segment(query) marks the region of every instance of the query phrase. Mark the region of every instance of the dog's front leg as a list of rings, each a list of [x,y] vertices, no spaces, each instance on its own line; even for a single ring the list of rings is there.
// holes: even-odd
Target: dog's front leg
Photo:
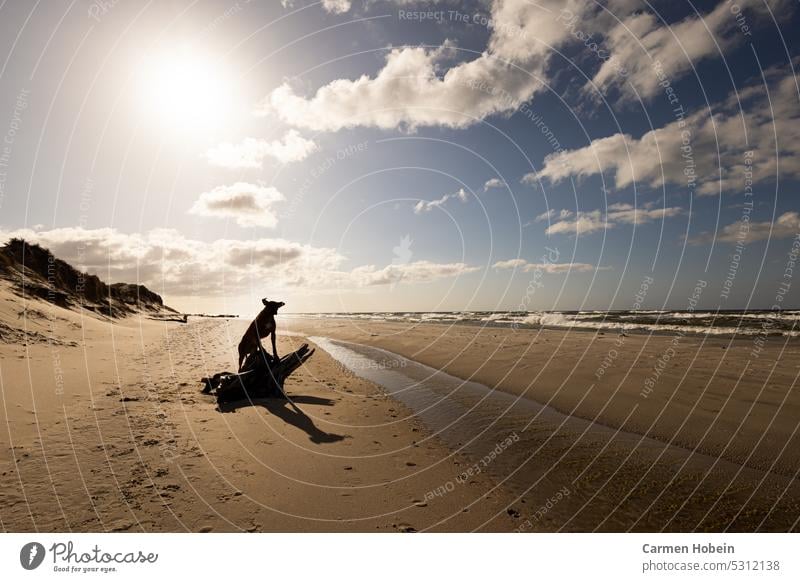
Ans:
[[[271,339],[273,351],[273,354],[276,361],[280,360],[279,359],[279,358],[276,347],[276,332],[272,330],[271,335]]]

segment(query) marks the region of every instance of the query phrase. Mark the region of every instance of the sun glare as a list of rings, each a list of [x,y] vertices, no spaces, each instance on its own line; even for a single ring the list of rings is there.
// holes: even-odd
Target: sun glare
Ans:
[[[142,73],[142,102],[145,108],[145,114],[156,116],[159,123],[184,131],[208,131],[221,126],[232,113],[232,85],[222,66],[207,56],[184,49],[176,51],[161,51],[145,61]]]

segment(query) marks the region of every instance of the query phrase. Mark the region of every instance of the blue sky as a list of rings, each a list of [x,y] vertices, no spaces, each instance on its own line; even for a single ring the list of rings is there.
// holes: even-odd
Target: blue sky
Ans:
[[[701,308],[771,308],[786,275],[800,223],[795,199],[800,171],[800,111],[796,79],[798,17],[793,2],[586,2],[353,0],[354,1],[107,3],[74,2],[56,7],[9,1],[0,10],[0,124],[6,155],[0,161],[0,236],[27,236],[107,280],[143,282],[179,308],[248,313],[263,295],[285,300],[290,311],[387,310],[684,308],[699,279],[708,282],[700,298]],[[781,307],[798,307],[796,285]],[[654,279],[640,302],[642,281]]]

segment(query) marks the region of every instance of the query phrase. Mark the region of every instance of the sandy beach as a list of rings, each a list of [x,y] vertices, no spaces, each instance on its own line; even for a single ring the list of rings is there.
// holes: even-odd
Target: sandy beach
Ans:
[[[798,416],[800,400],[793,387],[797,379],[800,343],[775,336],[762,345],[754,338],[732,338],[679,335],[622,334],[591,331],[538,329],[508,329],[470,325],[376,323],[352,320],[294,319],[286,325],[304,334],[329,337],[382,348],[517,398],[514,402],[533,401],[547,406],[544,412],[533,417],[512,409],[494,410],[494,424],[519,432],[522,441],[502,457],[507,463],[493,463],[494,473],[523,508],[547,508],[521,515],[517,529],[539,530],[600,531],[786,531],[798,528]],[[479,424],[464,417],[460,426],[468,434],[480,434]],[[559,502],[550,508],[547,502],[555,497]]]
[[[187,325],[160,322],[134,316],[112,322],[37,301],[23,302],[4,287],[0,299],[3,334],[0,346],[0,378],[3,398],[0,443],[0,526],[4,531],[431,531],[509,531],[515,524],[507,510],[513,499],[486,474],[476,475],[467,483],[452,485],[470,461],[431,437],[401,404],[387,397],[379,388],[346,372],[322,350],[288,380],[286,388],[300,412],[283,401],[269,400],[219,411],[213,397],[201,394],[201,377],[235,368],[237,342],[248,321],[192,318]],[[279,336],[279,351],[289,352],[303,338]],[[445,496],[431,494],[440,487],[450,489]]]
[[[34,299],[23,300],[4,283],[0,295],[2,409],[0,525],[6,531],[683,531],[786,531],[798,529],[798,397],[793,388],[799,362],[797,341],[771,340],[753,357],[753,340],[678,336],[619,335],[585,331],[513,329],[469,325],[415,324],[279,317],[279,352],[288,353],[307,341],[318,348],[314,356],[286,382],[291,403],[274,398],[219,407],[213,396],[202,394],[200,378],[235,368],[236,346],[248,320],[190,318],[188,325],[136,315],[114,320]],[[384,378],[412,378],[412,389],[435,383],[429,403],[381,385]],[[360,364],[348,364],[342,353],[358,354]]]

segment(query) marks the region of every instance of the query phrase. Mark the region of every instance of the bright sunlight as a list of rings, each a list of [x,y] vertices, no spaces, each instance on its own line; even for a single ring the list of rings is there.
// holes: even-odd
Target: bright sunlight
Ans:
[[[233,103],[231,81],[221,65],[208,55],[188,49],[161,50],[145,60],[141,75],[142,101],[147,115],[156,115],[159,122],[184,132],[208,131],[220,127],[230,116]]]

